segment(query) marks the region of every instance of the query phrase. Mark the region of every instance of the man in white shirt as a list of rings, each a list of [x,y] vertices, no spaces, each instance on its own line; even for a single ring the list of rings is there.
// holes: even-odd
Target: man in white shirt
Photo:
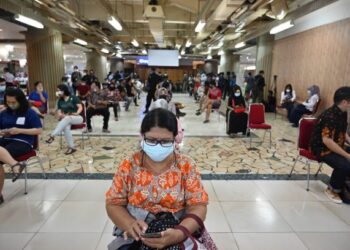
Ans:
[[[6,66],[3,70],[4,74],[3,73],[3,77],[7,83],[13,83],[14,79],[14,75],[10,73],[8,68]]]

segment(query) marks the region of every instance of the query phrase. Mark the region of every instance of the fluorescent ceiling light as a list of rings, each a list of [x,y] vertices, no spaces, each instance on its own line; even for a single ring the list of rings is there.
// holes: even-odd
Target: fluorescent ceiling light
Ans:
[[[139,44],[136,39],[133,39],[132,42],[131,42],[133,46],[138,47],[139,47]]]
[[[108,39],[104,38],[103,39],[105,43],[106,41],[106,43],[111,45],[111,43]]]
[[[181,53],[181,55],[184,55],[185,54],[185,50],[182,50]]]
[[[270,34],[276,34],[280,32],[288,29],[294,26],[294,24],[291,20],[286,22],[285,22],[275,27],[270,30]]]
[[[188,39],[185,46],[188,47],[190,47],[192,44],[190,40],[191,39]]]
[[[147,54],[147,52],[144,48],[142,51],[143,54]]]
[[[245,25],[245,22],[244,22],[240,23],[240,24],[235,30],[235,32],[240,32]]]
[[[246,43],[245,42],[241,42],[235,45],[235,47],[236,49],[241,48],[246,46]]]
[[[286,15],[286,13],[283,9],[280,13],[280,15],[279,13],[276,17],[278,20],[282,20]]]
[[[207,59],[212,59],[212,57],[213,56],[209,55],[208,54]]]
[[[41,5],[44,5],[43,2],[40,1],[40,0],[36,0],[34,1]]]
[[[218,53],[218,55],[224,55],[224,51],[222,50],[221,49]]]
[[[118,31],[121,31],[123,29],[121,24],[120,23],[115,17],[111,16],[108,20],[108,23],[114,28]]]
[[[119,58],[123,57],[122,56],[120,52],[119,52],[115,55]]]
[[[109,50],[105,48],[102,48],[100,51],[104,53],[109,53]]]
[[[23,23],[28,25],[39,29],[43,29],[44,27],[44,25],[38,21],[35,20],[22,15],[15,15],[15,20],[16,20]]]
[[[196,27],[195,28],[195,32],[201,32],[205,26],[206,24],[205,20],[199,20],[199,21]]]
[[[85,46],[88,44],[86,41],[79,39],[75,39],[74,42],[75,43]]]

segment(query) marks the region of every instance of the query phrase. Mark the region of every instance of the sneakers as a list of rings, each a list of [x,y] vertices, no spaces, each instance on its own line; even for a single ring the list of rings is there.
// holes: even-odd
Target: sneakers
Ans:
[[[209,120],[205,120],[205,121],[202,122],[204,123],[209,123]]]
[[[195,113],[197,116],[201,115],[201,113],[202,112],[198,111]]]
[[[340,198],[339,194],[338,194],[334,192],[328,188],[325,191],[325,195],[332,201],[335,203],[339,204],[343,203],[342,199]]]
[[[115,121],[118,121],[118,117],[115,117]]]
[[[110,130],[106,129],[103,129],[102,132],[105,133],[110,133]]]

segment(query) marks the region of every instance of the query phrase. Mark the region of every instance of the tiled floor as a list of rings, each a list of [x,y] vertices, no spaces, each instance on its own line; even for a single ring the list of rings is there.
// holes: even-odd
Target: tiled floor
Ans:
[[[235,249],[248,250],[302,250],[306,249],[315,250],[331,249],[344,250],[349,250],[350,224],[350,206],[333,204],[327,200],[323,193],[325,186],[321,181],[312,181],[310,192],[305,191],[305,181],[216,181],[203,181],[209,196],[210,202],[205,223],[208,230],[217,244],[220,250],[230,250]],[[0,250],[30,249],[37,250],[58,249],[73,250],[106,249],[107,244],[112,240],[112,224],[106,214],[104,204],[104,193],[110,184],[110,180],[29,180],[29,195],[23,195],[23,180],[13,183],[6,180],[4,193],[6,201],[0,208]]]

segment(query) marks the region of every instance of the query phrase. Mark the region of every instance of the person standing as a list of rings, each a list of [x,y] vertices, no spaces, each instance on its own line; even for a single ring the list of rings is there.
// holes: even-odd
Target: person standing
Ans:
[[[3,78],[4,78],[7,84],[8,85],[12,85],[15,77],[14,76],[9,70],[6,66],[3,70],[4,74],[3,73]]]
[[[156,69],[155,68],[151,68],[151,72],[148,78],[148,92],[146,100],[146,105],[145,109],[144,114],[148,112],[152,101],[152,98],[154,102],[155,100],[155,94],[157,87],[157,86],[161,81],[162,80],[161,76],[156,73]]]
[[[322,113],[319,117],[310,141],[310,148],[313,154],[328,165],[333,168],[333,170],[328,188],[325,191],[326,196],[335,203],[342,203],[342,199],[339,195],[344,188],[346,179],[350,174],[350,148],[345,146],[345,142],[350,143],[350,138],[347,132],[348,123],[347,120],[347,112],[350,107],[350,87],[342,87],[337,89],[334,95],[334,105]]]
[[[74,70],[71,76],[71,80],[73,89],[74,91],[74,96],[76,93],[76,89],[79,83],[82,78],[82,76],[79,70],[78,66],[74,66]]]
[[[255,76],[255,84],[253,94],[253,103],[262,103],[264,98],[263,99],[264,92],[264,88],[266,84],[265,85],[264,71],[262,70],[260,70],[258,75]]]

